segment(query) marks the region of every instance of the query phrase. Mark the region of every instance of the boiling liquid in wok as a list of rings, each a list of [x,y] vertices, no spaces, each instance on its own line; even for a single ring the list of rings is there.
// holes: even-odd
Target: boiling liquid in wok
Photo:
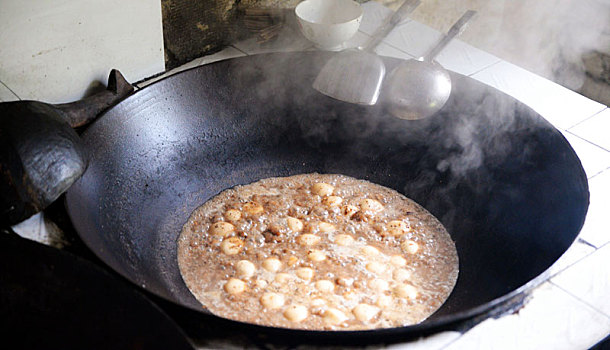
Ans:
[[[268,326],[318,330],[356,330],[395,327],[416,324],[427,318],[442,305],[455,285],[458,273],[458,258],[454,243],[441,223],[422,207],[394,190],[368,182],[341,175],[304,174],[290,177],[266,179],[247,185],[225,190],[195,210],[181,232],[178,247],[178,262],[185,284],[206,309],[221,317]]]

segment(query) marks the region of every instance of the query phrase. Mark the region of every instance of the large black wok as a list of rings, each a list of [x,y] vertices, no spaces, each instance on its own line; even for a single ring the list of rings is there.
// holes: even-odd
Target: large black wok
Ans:
[[[357,339],[360,335],[407,336],[438,328],[485,312],[541,280],[543,272],[570,246],[582,226],[588,205],[587,180],[577,156],[561,134],[529,108],[510,97],[466,77],[452,73],[454,91],[446,106],[437,115],[422,121],[402,121],[387,114],[382,100],[376,107],[355,106],[327,98],[310,88],[312,81],[329,56],[320,52],[250,56],[208,65],[165,79],[132,95],[102,116],[82,135],[90,154],[89,168],[67,193],[67,210],[82,240],[107,264],[134,283],[155,294],[186,307],[205,312],[192,296],[181,279],[176,258],[176,239],[184,223],[195,208],[224,189],[268,177],[314,172],[347,174],[393,188],[423,205],[444,223],[456,243],[460,260],[460,274],[456,287],[444,307],[423,323],[416,326],[369,332],[324,332],[280,331],[288,337],[300,335]],[[386,59],[389,72],[398,61]],[[276,330],[253,327],[262,332]]]

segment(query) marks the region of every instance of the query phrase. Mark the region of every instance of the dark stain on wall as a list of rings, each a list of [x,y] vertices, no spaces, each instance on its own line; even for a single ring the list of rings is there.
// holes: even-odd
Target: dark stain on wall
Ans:
[[[222,49],[244,33],[237,24],[239,0],[161,0],[162,8],[166,69],[168,70],[180,65],[200,56],[213,53]]]

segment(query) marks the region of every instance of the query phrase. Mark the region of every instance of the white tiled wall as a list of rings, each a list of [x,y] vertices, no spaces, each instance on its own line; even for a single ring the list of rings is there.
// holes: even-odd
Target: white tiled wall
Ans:
[[[34,99],[55,103],[72,101],[81,98],[90,85],[96,81],[106,84],[109,71],[113,68],[119,69],[129,81],[134,82],[163,71],[164,61],[161,15],[161,2],[157,0],[62,0],[52,1],[30,0],[1,0],[0,5],[0,81],[22,99]],[[5,100],[5,93],[0,85],[0,98]]]

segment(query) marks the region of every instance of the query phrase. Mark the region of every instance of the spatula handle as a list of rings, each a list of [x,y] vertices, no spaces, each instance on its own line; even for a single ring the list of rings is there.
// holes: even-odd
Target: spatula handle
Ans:
[[[421,0],[406,0],[380,28],[375,32],[363,48],[364,51],[372,52],[387,35],[402,21],[421,4]]]
[[[449,43],[452,40],[457,36],[461,34],[467,26],[469,22],[477,13],[476,11],[472,10],[467,10],[462,16],[449,30],[447,34],[424,56],[424,61],[432,61]]]

